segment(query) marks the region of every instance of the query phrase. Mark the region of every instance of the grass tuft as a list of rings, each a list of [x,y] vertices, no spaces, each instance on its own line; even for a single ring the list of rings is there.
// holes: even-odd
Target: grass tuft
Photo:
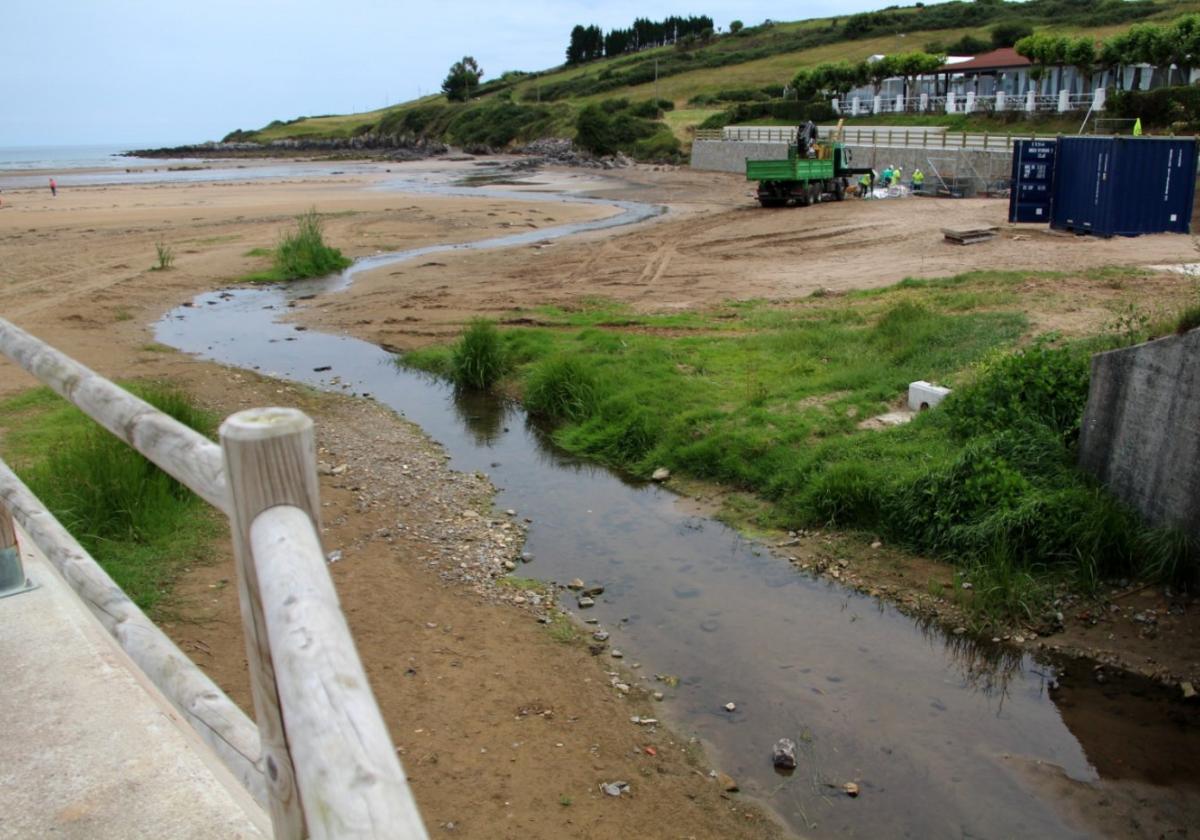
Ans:
[[[492,387],[504,374],[507,368],[506,356],[500,334],[492,321],[480,318],[471,322],[454,348],[451,357],[451,375],[455,383],[461,387],[486,390]]]
[[[323,221],[314,207],[296,219],[296,229],[283,232],[272,254],[274,264],[270,270],[251,274],[243,278],[251,282],[284,282],[292,280],[325,276],[344,269],[352,263],[341,251],[324,243]]]
[[[174,265],[175,256],[173,248],[162,240],[158,240],[155,244],[156,252],[156,264],[153,269],[161,271],[169,269]]]

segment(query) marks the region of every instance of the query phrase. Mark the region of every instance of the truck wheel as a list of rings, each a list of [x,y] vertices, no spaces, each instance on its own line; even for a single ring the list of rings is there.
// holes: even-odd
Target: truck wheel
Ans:
[[[809,204],[819,204],[822,198],[822,187],[820,182],[814,182],[809,185]]]
[[[805,187],[795,194],[795,199],[797,206],[806,207],[811,204],[811,192],[809,188]]]

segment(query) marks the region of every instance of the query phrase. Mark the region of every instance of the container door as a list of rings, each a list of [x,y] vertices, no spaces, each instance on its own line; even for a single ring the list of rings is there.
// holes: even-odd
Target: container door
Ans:
[[[1051,222],[1053,228],[1072,232],[1111,236],[1113,232],[1114,181],[1112,177],[1115,146],[1112,137],[1060,137],[1057,153]]]
[[[1050,219],[1057,148],[1057,140],[1015,140],[1014,145],[1010,195],[1009,223],[1048,223]]]
[[[1114,207],[1113,233],[1128,236],[1150,233],[1171,232],[1188,233],[1190,225],[1194,195],[1197,147],[1195,139],[1159,138],[1121,138],[1117,144],[1117,189],[1121,199]]]

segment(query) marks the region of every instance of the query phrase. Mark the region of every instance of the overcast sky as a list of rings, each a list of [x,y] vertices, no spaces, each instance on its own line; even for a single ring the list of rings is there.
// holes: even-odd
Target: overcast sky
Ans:
[[[627,25],[637,16],[709,14],[723,30],[735,18],[752,25],[767,19],[788,20],[848,13],[887,5],[879,0],[814,0],[810,2],[630,2],[486,0],[415,3],[377,0],[0,0],[0,146],[23,146],[112,143],[165,145],[219,139],[234,128],[256,129],[277,118],[368,110],[436,91],[450,64],[467,53],[477,58],[488,80],[509,69],[534,70],[561,64],[572,25],[594,23],[606,29]]]

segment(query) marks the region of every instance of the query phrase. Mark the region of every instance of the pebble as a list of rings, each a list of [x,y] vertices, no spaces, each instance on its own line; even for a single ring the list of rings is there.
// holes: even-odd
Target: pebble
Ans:
[[[623,654],[620,650],[614,649],[610,651],[611,657],[617,659],[623,658]]]
[[[663,701],[665,694],[661,691],[654,691],[652,697],[657,701]]]
[[[593,639],[601,642],[609,640],[610,634],[606,631],[602,630],[598,630],[593,633]]]
[[[595,601],[591,597],[583,596],[578,597],[578,606],[581,608],[589,608],[595,605]]]
[[[736,704],[733,702],[727,702],[723,708],[728,712],[732,712],[736,711]]]
[[[509,571],[512,571],[516,569],[516,563],[510,560],[505,560],[503,564],[505,569]]]
[[[1189,700],[1193,699],[1198,695],[1193,685],[1190,681],[1184,681],[1180,683],[1180,688],[1182,692],[1182,695],[1185,700]]]
[[[575,578],[566,585],[568,589],[576,591],[583,590],[585,586],[584,582],[580,578]]]
[[[669,470],[663,466],[654,470],[651,477],[654,482],[662,482],[669,479],[671,474]]]
[[[848,782],[843,785],[844,792],[849,796],[853,798],[858,796],[860,791],[858,785],[853,782]]]
[[[739,789],[738,783],[732,777],[725,773],[721,772],[717,776],[717,781],[722,790],[726,792],[737,792]]]
[[[614,781],[616,782],[601,783],[600,788],[604,794],[614,797],[620,797],[622,794],[630,791],[630,785],[624,781]]]

